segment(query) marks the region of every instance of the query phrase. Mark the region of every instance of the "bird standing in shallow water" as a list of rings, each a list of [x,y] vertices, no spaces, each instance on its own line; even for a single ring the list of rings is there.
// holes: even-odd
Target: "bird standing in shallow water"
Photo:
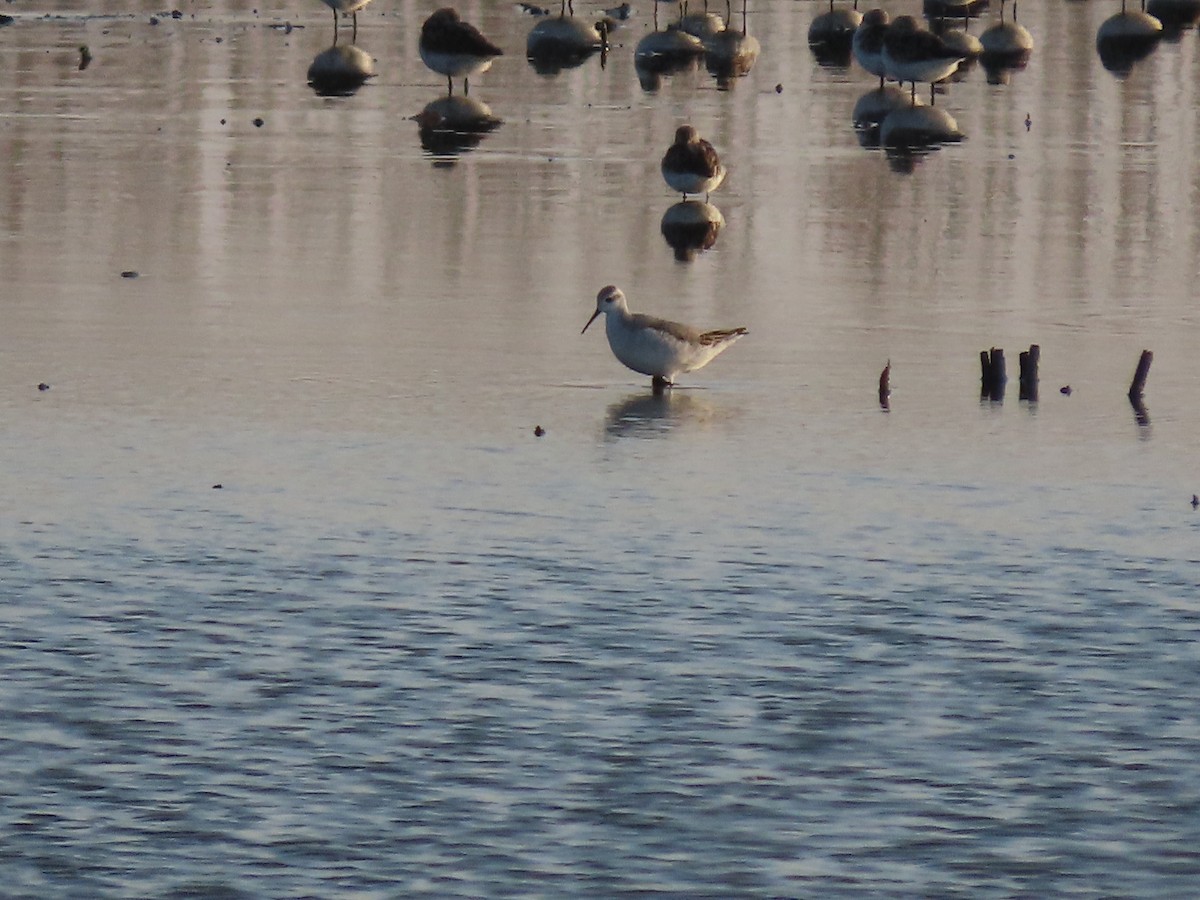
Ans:
[[[339,20],[339,14],[349,12],[352,16],[352,42],[356,41],[357,25],[357,11],[367,5],[372,0],[321,0],[333,10],[335,29],[334,43],[336,44]]]
[[[726,168],[721,164],[718,154],[709,142],[700,138],[696,129],[688,123],[677,128],[674,143],[669,147],[661,161],[661,171],[665,181],[672,189],[683,194],[685,201],[688,194],[705,194],[706,202],[709,193],[719,187],[726,175]]]
[[[453,93],[452,77],[460,76],[464,78],[463,93],[467,94],[469,90],[468,79],[470,75],[482,73],[490,67],[495,57],[503,55],[503,51],[480,33],[476,27],[461,20],[455,9],[447,7],[435,11],[423,24],[419,41],[419,53],[423,61],[431,70],[447,76],[449,93]]]
[[[912,16],[899,16],[888,28],[883,39],[882,59],[887,75],[902,83],[912,82],[912,100],[915,105],[916,82],[929,83],[931,91],[931,105],[934,104],[934,84],[952,75],[964,58],[961,54],[946,45],[939,36],[920,27]]]
[[[852,52],[855,58],[866,71],[880,78],[880,88],[884,87],[884,82],[886,71],[883,58],[883,41],[889,27],[889,17],[886,11],[879,9],[872,9],[865,14],[862,21],[855,31],[852,40]]]
[[[611,350],[618,360],[630,369],[653,378],[653,386],[656,391],[672,386],[677,375],[700,369],[748,332],[743,327],[702,332],[689,326],[641,314],[630,313],[624,293],[618,287],[610,285],[603,288],[597,296],[595,311],[580,333],[584,332],[601,313],[606,316],[606,332]]]

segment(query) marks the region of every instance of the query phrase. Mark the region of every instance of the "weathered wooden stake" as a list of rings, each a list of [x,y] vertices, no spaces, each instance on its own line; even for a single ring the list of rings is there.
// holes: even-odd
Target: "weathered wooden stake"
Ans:
[[[1150,419],[1148,411],[1143,401],[1143,391],[1153,357],[1151,350],[1143,350],[1133,380],[1129,389],[1128,397],[1135,413],[1135,420],[1139,426],[1145,427],[1150,425]]]
[[[980,356],[982,372],[981,387],[981,399],[989,399],[993,401],[1003,401],[1007,379],[1003,348],[992,348],[980,352]]]
[[[1019,399],[1034,402],[1038,402],[1038,366],[1040,358],[1040,345],[1032,344],[1028,351],[1022,351],[1019,355],[1020,376],[1019,385]]]
[[[1140,399],[1143,394],[1145,384],[1153,358],[1153,353],[1149,350],[1143,350],[1132,382],[1129,391],[1129,396],[1131,400]]]
[[[878,392],[879,402],[882,409],[886,411],[890,410],[890,358],[881,373],[879,380]]]

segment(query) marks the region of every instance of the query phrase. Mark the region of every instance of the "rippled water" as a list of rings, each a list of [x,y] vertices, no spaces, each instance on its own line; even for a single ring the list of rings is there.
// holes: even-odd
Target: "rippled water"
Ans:
[[[0,98],[0,143],[9,166],[0,187],[0,593],[1,872],[7,896],[962,896],[1192,896],[1200,869],[1200,674],[1193,349],[1197,338],[1197,34],[1187,30],[1121,76],[1102,67],[1093,40],[1111,5],[1048,1],[1019,8],[1038,45],[1027,67],[996,86],[976,67],[937,98],[968,138],[923,157],[862,148],[850,112],[873,80],[858,69],[818,65],[805,41],[821,3],[772,0],[749,9],[763,53],[751,74],[724,89],[701,68],[643,90],[631,60],[650,13],[645,3],[608,57],[552,76],[536,74],[520,52],[533,21],[506,4],[460,7],[509,53],[470,86],[503,124],[459,154],[429,153],[410,118],[445,88],[416,56],[416,33],[433,7],[377,0],[360,15],[359,39],[379,74],[351,98],[319,98],[305,82],[309,62],[331,42],[328,9],[317,3],[181,7],[182,18],[115,5],[15,3],[0,34],[0,61],[13,84]],[[711,326],[747,325],[751,335],[665,398],[616,363],[599,333],[579,334],[602,284],[621,283],[635,308]],[[657,174],[660,153],[684,118],[714,140],[732,174],[712,200],[727,221],[714,246],[681,263],[659,231],[673,199]],[[979,402],[978,352],[1006,347],[1012,380],[1004,402]],[[1033,342],[1042,346],[1041,400],[1017,399],[1016,354]],[[1124,395],[1143,348],[1156,352],[1140,419]],[[891,360],[891,409],[879,409],[876,379]]]

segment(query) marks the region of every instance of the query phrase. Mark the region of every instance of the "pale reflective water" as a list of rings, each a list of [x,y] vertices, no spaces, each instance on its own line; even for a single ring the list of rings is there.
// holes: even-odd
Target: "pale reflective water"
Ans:
[[[874,81],[859,69],[818,66],[804,39],[823,3],[771,1],[749,9],[763,52],[751,74],[724,89],[700,67],[644,91],[631,62],[651,10],[643,3],[606,60],[542,76],[522,58],[531,19],[505,3],[459,9],[509,52],[470,87],[503,123],[457,154],[430,154],[412,117],[445,92],[415,53],[420,23],[434,7],[376,1],[359,14],[358,40],[379,73],[352,97],[322,98],[305,82],[309,64],[332,43],[329,9],[316,3],[181,7],[182,17],[113,4],[10,5],[0,36],[0,147],[8,164],[0,188],[0,616],[1,871],[8,896],[1190,896],[1200,872],[1200,626],[1194,353],[1198,264],[1197,35],[1189,30],[1118,77],[1101,66],[1094,34],[1115,3],[1021,3],[1019,15],[1038,43],[1027,68],[994,86],[977,66],[938,98],[968,139],[913,159],[861,147],[851,110]],[[603,284],[623,286],[634,308],[705,326],[747,325],[751,335],[664,399],[614,361],[599,331],[578,335]],[[657,173],[660,155],[684,119],[714,141],[732,172],[712,201],[726,221],[711,248],[679,262],[660,229],[673,198]],[[1012,379],[1003,403],[979,403],[978,352],[1005,347]],[[1016,355],[1041,345],[1041,401],[1017,399]],[[1142,425],[1124,395],[1142,348],[1155,351]],[[891,360],[891,411],[878,408],[877,378]]]

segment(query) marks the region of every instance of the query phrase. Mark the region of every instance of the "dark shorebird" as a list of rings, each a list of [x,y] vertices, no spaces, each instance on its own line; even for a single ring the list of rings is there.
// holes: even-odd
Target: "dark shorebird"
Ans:
[[[469,89],[468,79],[470,75],[482,73],[490,67],[495,57],[503,55],[503,51],[484,36],[471,24],[461,20],[456,10],[448,7],[435,11],[423,24],[419,42],[419,52],[423,62],[432,70],[447,77],[449,93],[453,93],[452,77],[463,77],[465,95]]]
[[[690,125],[682,125],[677,129],[674,142],[667,150],[661,161],[661,171],[664,179],[671,188],[683,194],[685,200],[688,194],[704,194],[706,199],[711,191],[720,186],[726,175],[726,168],[721,164],[718,154],[709,142],[700,138],[696,129]]]
[[[596,309],[581,333],[585,332],[594,320],[603,313],[606,317],[606,333],[612,352],[621,363],[636,372],[652,376],[655,391],[673,385],[675,376],[702,368],[747,332],[744,327],[703,332],[689,326],[629,311],[624,293],[616,286],[608,285],[597,294]]]
[[[888,75],[899,82],[912,82],[911,100],[915,103],[917,82],[930,84],[931,106],[935,101],[935,84],[954,72],[963,58],[959,52],[947,46],[941,38],[929,31],[921,28],[912,16],[900,16],[891,23],[884,37],[882,54],[885,69]]]
[[[883,88],[886,71],[883,58],[883,41],[889,26],[889,17],[887,12],[881,9],[872,9],[866,13],[854,33],[852,40],[852,48],[853,56],[866,71],[880,79],[879,86]]]

